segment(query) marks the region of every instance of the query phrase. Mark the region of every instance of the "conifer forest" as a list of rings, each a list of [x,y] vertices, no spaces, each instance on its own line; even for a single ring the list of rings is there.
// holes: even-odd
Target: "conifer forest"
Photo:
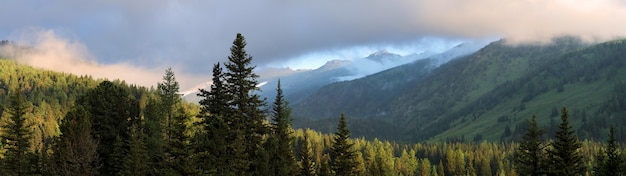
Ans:
[[[243,34],[237,34],[230,47],[230,53],[226,62],[213,64],[206,72],[211,73],[212,83],[209,88],[198,90],[199,102],[186,102],[179,93],[180,86],[172,69],[165,70],[162,80],[153,87],[145,87],[129,84],[122,80],[95,79],[87,75],[81,76],[44,70],[23,65],[9,59],[0,59],[0,175],[15,176],[39,175],[80,176],[100,175],[105,176],[202,176],[206,175],[237,176],[245,175],[276,176],[314,175],[327,176],[365,175],[380,176],[394,175],[413,176],[481,176],[552,175],[561,176],[582,175],[615,176],[626,175],[626,153],[623,136],[623,124],[584,124],[586,128],[603,128],[597,133],[600,138],[583,138],[578,136],[579,121],[573,122],[572,110],[566,106],[541,108],[552,112],[555,119],[553,127],[538,123],[540,116],[517,117],[525,121],[512,132],[509,128],[506,140],[485,140],[479,135],[470,135],[439,140],[394,140],[352,135],[350,125],[353,119],[342,113],[337,113],[332,126],[323,126],[333,132],[328,133],[308,128],[294,128],[292,109],[284,94],[280,79],[275,88],[275,97],[265,99],[258,94],[260,90],[252,55],[246,51],[247,42]],[[624,108],[623,97],[615,96],[615,107]],[[615,118],[626,118],[618,112]]]

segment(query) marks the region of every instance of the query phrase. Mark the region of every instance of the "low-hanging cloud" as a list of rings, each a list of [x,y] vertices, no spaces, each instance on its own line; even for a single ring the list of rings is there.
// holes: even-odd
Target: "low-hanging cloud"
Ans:
[[[580,36],[589,41],[602,41],[626,36],[626,3],[622,0],[504,0],[389,0],[385,1],[371,0],[343,0],[289,1],[279,0],[257,1],[233,0],[229,1],[211,0],[156,0],[115,1],[104,0],[86,1],[63,0],[59,1],[0,1],[0,37],[9,36],[16,31],[33,26],[68,33],[86,45],[99,62],[112,63],[120,62],[148,67],[164,65],[176,65],[190,73],[209,73],[213,63],[226,60],[235,33],[243,33],[248,40],[248,50],[255,58],[254,62],[258,65],[280,62],[310,53],[367,45],[389,44],[398,45],[407,44],[426,36],[436,36],[455,39],[462,38],[504,37],[513,42],[544,42],[555,36],[570,35]]]
[[[121,63],[102,64],[97,62],[95,58],[84,45],[78,42],[58,37],[54,31],[48,30],[30,29],[27,35],[16,43],[18,45],[8,45],[0,47],[0,54],[7,56],[17,61],[18,63],[40,68],[78,75],[90,75],[97,78],[112,80],[118,79],[123,80],[129,83],[148,87],[153,86],[162,81],[162,78],[165,73],[166,66],[147,68],[140,67],[127,63],[119,62]],[[182,90],[191,88],[196,84],[206,81],[202,78],[186,74],[175,73],[178,82],[180,82]]]

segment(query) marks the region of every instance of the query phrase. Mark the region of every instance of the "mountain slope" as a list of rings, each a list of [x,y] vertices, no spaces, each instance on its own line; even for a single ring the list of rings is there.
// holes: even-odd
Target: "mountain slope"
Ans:
[[[458,135],[460,133],[471,135],[480,135],[487,139],[493,139],[510,140],[516,138],[515,134],[503,134],[506,128],[519,128],[511,133],[518,131],[524,120],[535,114],[539,117],[538,121],[547,127],[549,133],[555,130],[558,119],[554,111],[562,106],[567,106],[569,110],[580,137],[598,139],[604,137],[610,123],[618,128],[626,125],[626,119],[616,117],[624,117],[626,110],[626,94],[624,87],[626,80],[626,41],[619,40],[595,45],[563,54],[533,68],[531,72],[517,79],[503,83],[489,93],[482,96],[471,104],[452,114],[448,118],[456,117],[461,120],[453,122],[452,128],[435,137],[440,139]],[[626,132],[622,129],[620,135],[625,136]],[[467,112],[474,112],[471,116]]]
[[[457,59],[429,72],[425,77],[401,84],[394,94],[379,90],[361,91],[365,86],[355,83],[342,83],[347,87],[335,88],[328,86],[324,93],[335,92],[345,97],[314,95],[302,102],[319,102],[295,104],[294,113],[300,118],[314,118],[341,113],[332,111],[321,113],[330,107],[339,106],[336,101],[358,100],[351,105],[360,109],[348,108],[341,110],[354,119],[374,119],[379,122],[385,122],[384,126],[391,126],[394,130],[394,139],[407,140],[483,140],[510,140],[523,129],[523,121],[536,112],[540,118],[538,122],[546,124],[559,119],[542,118],[550,111],[566,104],[574,115],[587,116],[587,118],[573,118],[577,128],[581,128],[580,133],[582,137],[601,137],[604,127],[599,128],[604,120],[595,120],[603,118],[589,118],[592,114],[601,116],[614,117],[620,113],[624,97],[619,94],[624,89],[618,89],[624,80],[620,78],[625,69],[622,63],[623,57],[623,40],[588,46],[573,37],[556,38],[553,44],[545,45],[527,45],[511,46],[502,41],[495,42],[471,55]],[[371,101],[378,101],[352,95],[356,93],[345,93],[346,89],[358,92],[369,92],[365,95],[380,97],[390,101],[371,107]],[[384,82],[398,76],[398,74],[390,74],[380,78],[368,77],[350,82]],[[376,133],[363,133],[354,136],[382,137]],[[303,120],[309,124],[324,126],[310,120]],[[304,127],[316,127],[300,123]],[[592,126],[601,130],[589,130]],[[590,102],[594,106],[587,104],[578,102]],[[325,102],[331,106],[321,106]],[[601,108],[606,106],[614,108]]]
[[[2,105],[4,105],[12,91],[19,90],[25,94],[30,107],[26,115],[30,122],[35,124],[35,128],[32,140],[33,147],[42,147],[42,141],[48,141],[53,136],[58,136],[60,133],[58,124],[65,115],[74,104],[76,100],[90,89],[95,87],[103,80],[96,80],[89,76],[79,76],[40,69],[18,64],[17,62],[13,60],[0,58],[0,119],[7,119],[8,114],[2,112]],[[122,81],[113,81],[124,88],[135,98],[139,100],[141,105],[145,106],[146,96],[150,92],[147,88],[129,85]]]

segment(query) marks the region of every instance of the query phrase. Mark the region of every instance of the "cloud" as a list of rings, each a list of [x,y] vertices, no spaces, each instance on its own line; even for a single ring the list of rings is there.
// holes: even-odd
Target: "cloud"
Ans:
[[[248,42],[248,52],[255,57],[254,62],[258,65],[284,62],[305,55],[353,47],[390,44],[397,45],[409,44],[426,36],[436,36],[453,39],[493,37],[505,37],[514,42],[528,42],[545,41],[554,36],[569,35],[581,36],[590,41],[601,41],[626,36],[626,3],[622,0],[508,0],[389,0],[385,1],[371,0],[341,0],[292,1],[280,0],[254,1],[236,0],[227,1],[213,0],[138,0],[132,1],[110,0],[81,1],[75,0],[37,1],[0,1],[0,36],[10,36],[17,31],[34,26],[65,34],[89,47],[92,54],[102,63],[125,63],[147,67],[170,65],[190,73],[199,74],[210,73],[211,64],[219,61],[224,62],[229,54],[229,48],[237,32],[245,35]]]
[[[457,1],[452,0],[442,0],[438,1],[421,1],[418,10],[426,18],[422,18],[423,25],[433,31],[442,31],[444,35],[474,36],[497,35],[505,37],[514,42],[540,42],[547,41],[556,36],[571,35],[580,37],[588,41],[603,41],[626,36],[626,23],[620,22],[626,19],[626,1],[620,0],[598,0],[594,1],[576,0],[551,0],[547,1],[537,0],[518,0],[510,1],[488,0]]]
[[[54,31],[50,30],[30,29],[24,37],[16,43],[27,47],[23,48],[10,45],[4,46],[0,48],[0,53],[7,54],[19,63],[49,70],[75,74],[76,75],[90,75],[96,78],[100,78],[112,80],[118,79],[123,80],[129,83],[148,87],[153,86],[162,81],[162,77],[165,73],[166,66],[162,66],[150,68],[145,68],[122,62],[107,64],[100,64],[84,45],[78,42],[58,37]],[[181,91],[191,88],[201,82],[207,82],[202,77],[185,74],[176,73],[176,68],[174,68],[177,80],[181,85]]]

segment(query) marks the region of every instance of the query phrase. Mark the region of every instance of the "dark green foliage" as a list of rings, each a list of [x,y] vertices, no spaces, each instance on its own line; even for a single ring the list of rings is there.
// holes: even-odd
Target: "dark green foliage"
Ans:
[[[210,91],[201,90],[198,95],[205,98],[200,101],[201,111],[199,115],[205,134],[195,138],[196,148],[200,154],[199,159],[214,164],[213,166],[200,166],[204,172],[226,175],[241,175],[246,174],[261,175],[267,172],[268,168],[267,161],[269,156],[263,149],[262,137],[268,133],[268,129],[264,123],[265,113],[261,108],[266,104],[254,91],[258,91],[256,78],[259,78],[253,71],[254,67],[250,66],[252,57],[248,55],[244,49],[246,45],[245,38],[238,33],[232,45],[229,60],[225,65],[227,70],[223,73],[219,64],[214,65],[213,72],[213,84]]]
[[[133,124],[138,125],[139,115],[139,111],[138,102],[130,98],[128,92],[121,87],[109,81],[104,81],[95,88],[89,91],[81,100],[81,104],[91,114],[92,127],[95,138],[99,140],[98,153],[103,163],[100,173],[106,175],[119,172],[116,170],[111,170],[114,164],[120,164],[111,157],[115,150],[122,152],[117,155],[124,157],[129,147],[123,143],[130,138],[129,127]],[[115,145],[116,141],[122,143],[122,145]],[[123,147],[123,149],[119,149],[116,147]]]
[[[615,136],[615,129],[612,125],[610,128],[609,138],[607,142],[607,145],[605,149],[600,151],[596,156],[596,166],[594,169],[595,173],[593,174],[600,176],[620,176],[625,174],[623,166],[624,166],[624,159],[620,154],[620,149],[616,141]]]
[[[585,169],[583,159],[582,161],[583,157],[580,153],[580,149],[581,145],[576,136],[573,129],[568,120],[569,116],[567,109],[564,106],[561,111],[561,119],[562,121],[556,134],[556,139],[551,145],[553,150],[547,151],[554,157],[551,162],[552,166],[549,174],[564,175],[580,175],[584,174]]]
[[[308,135],[304,133],[303,137],[302,144],[300,151],[300,162],[301,166],[300,175],[303,176],[312,176],[316,175],[314,162],[313,157],[312,149],[309,143]]]
[[[144,141],[144,137],[142,131],[135,125],[130,126],[130,138],[126,142],[128,146],[128,151],[122,160],[120,168],[116,175],[123,176],[131,175],[136,176],[143,176],[148,175],[149,172],[148,161],[150,157]],[[118,154],[125,153],[123,152],[119,152]],[[117,164],[116,162],[111,164]]]
[[[102,175],[112,175],[110,176],[121,175],[126,173],[129,166],[124,163],[130,163],[126,159],[129,151],[127,142],[118,135],[115,138],[113,145],[109,146],[112,151],[108,156],[107,160],[103,161],[102,167],[108,167],[106,168],[101,168],[99,172],[101,176]],[[101,159],[102,161],[102,156]]]
[[[6,173],[12,173],[9,175],[15,175],[19,176],[26,175],[31,175],[32,170],[29,167],[37,163],[31,163],[31,157],[35,157],[35,156],[30,148],[31,143],[33,123],[28,121],[26,114],[31,107],[26,100],[25,96],[20,91],[15,90],[13,95],[11,95],[6,104],[5,110],[10,116],[2,126],[2,138],[3,144],[7,150],[5,154],[5,162],[3,168]]]
[[[544,160],[545,161],[544,145],[542,139],[544,131],[538,128],[535,115],[533,115],[531,120],[528,122],[528,126],[526,130],[526,134],[521,139],[519,148],[517,149],[516,158],[516,165],[517,173],[521,175],[537,176],[542,175],[546,173]]]
[[[353,147],[354,144],[350,142],[350,132],[347,126],[344,114],[342,114],[335,134],[334,139],[331,150],[331,167],[335,174],[340,176],[351,175],[355,174],[355,170],[357,165],[355,157],[356,157]]]
[[[144,125],[145,143],[147,148],[150,149],[149,155],[148,168],[150,175],[158,175],[163,173],[166,167],[165,158],[165,152],[166,144],[165,139],[164,122],[165,122],[163,113],[159,107],[158,99],[154,98],[149,98],[146,105],[144,109]]]
[[[163,82],[158,84],[157,89],[159,97],[160,103],[161,103],[160,110],[162,110],[165,117],[164,122],[166,138],[169,139],[170,137],[170,127],[172,119],[174,115],[175,105],[181,103],[181,97],[179,93],[178,95],[179,89],[179,83],[176,81],[174,73],[169,67],[163,77]]]
[[[200,89],[198,96],[204,98],[199,101],[201,108],[201,112],[197,115],[200,120],[200,124],[203,128],[203,132],[194,138],[194,143],[199,162],[204,164],[199,165],[199,170],[205,173],[214,174],[235,175],[235,172],[228,163],[232,160],[233,155],[231,151],[235,148],[228,143],[234,139],[235,134],[230,133],[230,127],[228,121],[223,118],[234,112],[228,104],[232,98],[227,94],[221,66],[218,62],[213,68],[212,83],[210,91]]]
[[[293,139],[291,125],[291,110],[288,104],[284,99],[279,79],[277,89],[277,94],[273,105],[271,114],[272,116],[272,132],[266,142],[269,145],[265,148],[269,153],[269,163],[272,170],[272,175],[294,175],[297,173],[298,169],[294,154],[292,148],[292,143]]]
[[[231,167],[230,163],[235,155],[233,150],[242,146],[233,146],[232,142],[236,137],[236,133],[231,133],[230,127],[231,122],[229,118],[223,118],[228,116],[235,111],[228,105],[232,98],[226,91],[224,76],[221,66],[218,62],[213,68],[213,83],[209,92],[201,88],[198,97],[204,97],[200,101],[201,111],[198,116],[201,120],[200,124],[204,129],[202,134],[198,135],[194,139],[196,153],[199,153],[198,158],[200,163],[204,163],[199,166],[200,171],[210,174],[214,174],[235,175],[235,167]],[[236,151],[242,152],[242,148]]]
[[[260,159],[263,152],[262,145],[262,136],[267,134],[267,128],[263,123],[265,115],[264,111],[259,108],[265,106],[265,102],[260,99],[259,95],[253,92],[258,90],[257,83],[258,75],[253,72],[254,66],[250,66],[252,60],[252,56],[248,55],[245,49],[246,43],[245,39],[242,34],[237,34],[236,38],[230,48],[231,54],[228,58],[229,62],[225,64],[227,70],[224,74],[226,92],[232,97],[232,101],[228,103],[236,112],[228,116],[224,116],[225,120],[230,126],[230,130],[237,135],[230,145],[241,146],[245,147],[242,152],[237,151],[233,164],[242,168],[237,170],[247,171],[254,173],[264,167],[256,164],[265,164],[258,162],[252,162],[248,159]]]
[[[91,123],[88,112],[81,106],[79,105],[74,107],[71,111],[67,113],[60,126],[61,134],[56,142],[56,144],[53,148],[54,155],[53,156],[52,170],[55,175],[71,176],[92,175],[97,175],[99,167],[99,160],[96,149],[97,149],[98,143],[93,137],[91,130]]]
[[[189,130],[188,123],[191,119],[190,115],[181,107],[180,107],[174,118],[171,119],[171,137],[168,143],[168,153],[170,158],[168,162],[171,173],[175,175],[193,175],[196,171],[195,164],[192,157],[193,153],[192,147],[190,143]]]

